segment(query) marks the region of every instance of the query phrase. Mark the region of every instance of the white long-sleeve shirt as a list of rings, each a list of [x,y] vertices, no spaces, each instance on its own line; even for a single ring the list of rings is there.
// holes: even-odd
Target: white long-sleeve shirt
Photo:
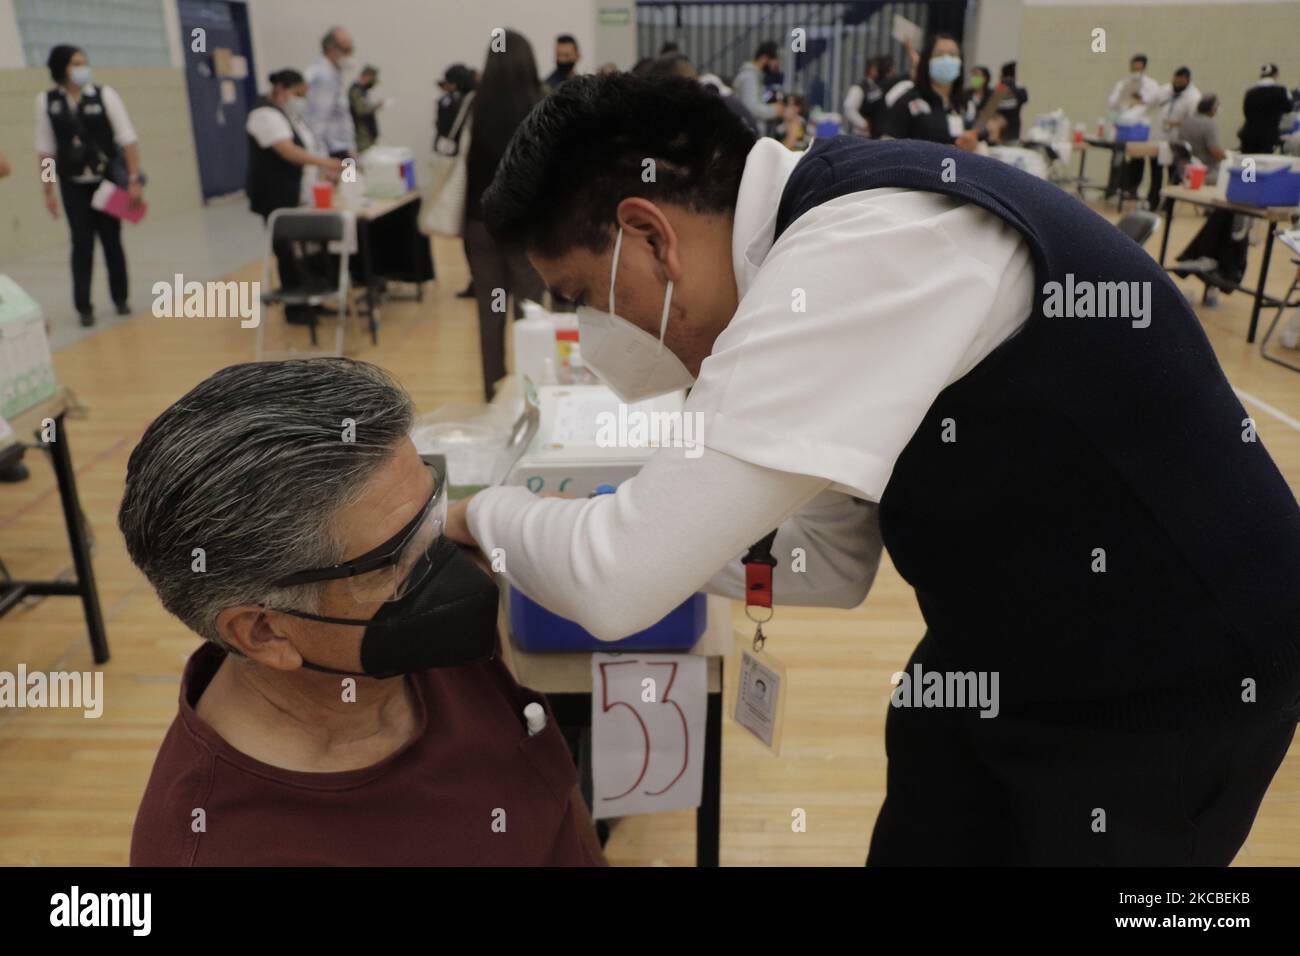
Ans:
[[[1197,87],[1190,83],[1179,93],[1174,92],[1172,82],[1159,87],[1156,101],[1158,106],[1157,121],[1151,130],[1151,139],[1159,141],[1179,141],[1178,129],[1181,123],[1190,116],[1195,114],[1202,95]]]
[[[648,627],[702,586],[739,598],[743,576],[737,558],[775,527],[774,602],[850,607],[864,599],[875,574],[881,548],[876,508],[896,461],[942,388],[963,376],[1023,324],[1033,306],[1033,268],[1029,249],[1012,227],[981,209],[939,194],[891,188],[852,193],[816,207],[800,217],[774,243],[774,224],[785,183],[802,155],[762,138],[748,156],[733,220],[732,255],[740,306],[706,358],[683,411],[701,414],[703,454],[690,460],[681,448],[661,448],[616,493],[583,500],[537,498],[523,488],[491,488],[473,497],[467,516],[471,532],[484,550],[502,549],[507,579],[541,604],[581,624],[601,640],[614,640]],[[791,560],[794,548],[804,548],[805,572]]]
[[[854,607],[864,599],[877,570],[881,548],[875,505],[829,489],[827,479],[767,469],[706,448],[698,459],[686,458],[684,449],[663,449],[614,494],[585,499],[539,498],[523,487],[489,489],[474,496],[468,513],[471,531],[487,554],[500,547],[509,581],[554,612],[579,623],[601,640],[615,640],[653,625],[672,608],[700,589],[737,599],[744,598],[744,573],[738,556],[774,528],[780,528],[771,553],[779,560],[773,575],[773,593],[781,604]],[[794,571],[795,548],[802,548],[806,571]]]
[[[1145,74],[1135,75],[1131,73],[1127,77],[1117,82],[1108,98],[1108,107],[1119,112],[1119,123],[1149,123],[1149,109],[1156,104],[1160,88],[1156,80]],[[1136,92],[1140,101],[1134,102],[1131,97]]]
[[[356,143],[354,125],[347,94],[347,88],[342,71],[323,55],[308,68],[304,76],[308,86],[304,116],[304,120],[321,146],[330,154],[355,151]]]

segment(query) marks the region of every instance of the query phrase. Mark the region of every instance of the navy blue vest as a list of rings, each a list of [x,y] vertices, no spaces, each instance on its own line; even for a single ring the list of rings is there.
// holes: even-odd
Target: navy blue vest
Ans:
[[[1178,725],[1292,713],[1300,706],[1300,507],[1267,452],[1252,430],[1192,310],[1158,264],[1111,224],[1059,188],[999,162],[940,145],[913,141],[873,141],[841,136],[817,141],[795,168],[782,195],[775,230],[777,237],[807,210],[845,194],[883,186],[947,193],[980,206],[1020,231],[1033,254],[1036,276],[1034,309],[1026,325],[965,376],[941,392],[899,458],[879,506],[883,537],[894,564],[916,592],[928,631],[926,668],[999,671],[1003,710],[1072,722],[1087,713],[1128,726]],[[1128,317],[1064,317],[1049,296],[1051,281],[1078,291],[1084,283],[1149,282],[1149,326],[1137,329]],[[863,270],[871,272],[872,248],[862,248]],[[871,375],[872,356],[862,356],[863,375]],[[936,309],[961,309],[955,301],[934,303]],[[1253,687],[1257,703],[1242,703]]]
[[[70,180],[88,171],[102,176],[107,170],[101,164],[115,159],[119,151],[103,101],[100,87],[83,90],[75,107],[62,87],[55,86],[47,92],[46,109],[56,141],[56,170],[61,178]]]
[[[303,168],[283,158],[272,148],[262,148],[251,134],[247,134],[249,157],[246,190],[251,212],[266,217],[278,209],[300,205]],[[267,107],[286,114],[266,97],[259,97],[252,109]],[[294,144],[303,149],[304,143],[293,123],[288,121]]]

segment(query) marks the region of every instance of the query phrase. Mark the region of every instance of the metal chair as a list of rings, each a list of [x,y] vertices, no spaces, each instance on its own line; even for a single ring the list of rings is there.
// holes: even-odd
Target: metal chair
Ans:
[[[1265,359],[1295,371],[1300,371],[1300,365],[1272,355],[1267,350],[1268,344],[1288,308],[1295,308],[1300,307],[1300,301],[1292,299],[1300,287],[1300,258],[1292,258],[1292,262],[1297,265],[1296,275],[1287,291],[1278,302],[1276,314],[1260,344],[1260,354]]]
[[[350,289],[348,234],[349,213],[345,211],[296,208],[286,208],[274,211],[268,219],[262,283],[262,301],[264,305],[292,305],[321,306],[331,297],[337,297],[338,314],[333,355],[342,355],[344,334]],[[321,282],[318,277],[307,276],[302,285],[273,287],[271,281],[271,264],[275,258],[274,247],[277,242],[314,243],[328,250],[329,243],[336,243],[340,249],[337,285]],[[264,358],[264,331],[266,322],[258,323],[256,355],[258,361]],[[311,343],[316,344],[316,323],[314,315],[310,324]]]
[[[1118,229],[1139,245],[1143,245],[1153,233],[1160,222],[1160,217],[1155,213],[1148,210],[1136,210],[1124,215],[1117,225]]]

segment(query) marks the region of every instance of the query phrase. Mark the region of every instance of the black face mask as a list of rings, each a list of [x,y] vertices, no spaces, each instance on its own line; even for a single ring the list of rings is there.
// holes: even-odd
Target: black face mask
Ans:
[[[558,72],[566,76],[571,74],[575,68],[576,64],[576,61],[564,62],[558,62],[557,60],[556,67]]]
[[[337,624],[366,625],[361,645],[362,674],[332,669],[303,660],[303,667],[321,672],[387,678],[432,668],[461,666],[491,659],[495,653],[499,593],[497,584],[450,539],[441,538],[423,560],[430,565],[421,583],[398,600],[385,602],[369,621],[321,616],[287,609],[277,609],[304,619]]]

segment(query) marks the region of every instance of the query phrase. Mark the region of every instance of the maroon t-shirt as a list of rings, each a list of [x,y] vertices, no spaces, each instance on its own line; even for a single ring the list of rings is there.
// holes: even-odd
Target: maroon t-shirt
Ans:
[[[279,769],[234,750],[193,709],[226,654],[206,641],[189,659],[182,680],[178,714],[163,741],[135,821],[130,860],[134,866],[380,865],[604,865],[589,849],[595,835],[584,838],[572,803],[577,772],[545,696],[519,686],[500,659],[457,668],[432,669],[409,676],[417,702],[418,733],[396,752],[370,767],[346,772],[314,773]],[[535,700],[547,708],[547,725],[539,734],[527,736],[523,708]],[[201,818],[205,832],[194,832]]]

